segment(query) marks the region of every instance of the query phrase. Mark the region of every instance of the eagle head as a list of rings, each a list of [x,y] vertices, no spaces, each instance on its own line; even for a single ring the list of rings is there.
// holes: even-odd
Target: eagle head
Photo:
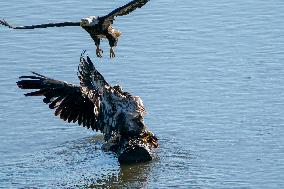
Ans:
[[[89,16],[91,17],[82,18],[80,24],[81,27],[88,26],[93,26],[98,24],[99,20],[97,16]]]

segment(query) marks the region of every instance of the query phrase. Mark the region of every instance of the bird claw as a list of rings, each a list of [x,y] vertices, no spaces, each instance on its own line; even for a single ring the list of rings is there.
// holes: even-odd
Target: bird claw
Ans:
[[[102,58],[103,50],[99,48],[98,49],[97,47],[96,52],[97,57]]]
[[[115,54],[113,48],[110,48],[110,58],[114,58],[115,56]]]

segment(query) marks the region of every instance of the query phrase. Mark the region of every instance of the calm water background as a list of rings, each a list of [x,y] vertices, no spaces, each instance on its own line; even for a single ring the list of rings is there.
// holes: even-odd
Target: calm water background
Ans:
[[[162,188],[172,187],[185,188],[284,188],[284,11],[284,0],[249,0],[245,1],[225,0],[184,1],[180,0],[152,0],[149,4],[128,16],[118,18],[114,25],[124,32],[117,49],[117,58],[111,61],[108,57],[108,42],[104,41],[102,46],[105,50],[104,59],[96,59],[95,54],[95,47],[89,35],[79,27],[55,28],[20,31],[0,27],[0,188],[55,188],[82,188],[95,187]],[[146,118],[146,123],[160,139],[160,148],[157,152],[157,158],[150,163],[128,166],[120,166],[113,154],[100,151],[103,136],[72,124],[67,124],[52,115],[52,111],[41,102],[42,98],[25,98],[15,84],[18,76],[34,71],[59,79],[77,83],[76,72],[80,54],[83,49],[87,50],[100,71],[111,84],[121,84],[125,90],[141,97],[149,113]],[[116,1],[112,0],[107,1],[43,0],[11,0],[0,2],[0,17],[4,18],[12,24],[35,24],[62,21],[76,21],[83,17],[91,15],[104,15],[117,6],[123,5],[127,0]]]

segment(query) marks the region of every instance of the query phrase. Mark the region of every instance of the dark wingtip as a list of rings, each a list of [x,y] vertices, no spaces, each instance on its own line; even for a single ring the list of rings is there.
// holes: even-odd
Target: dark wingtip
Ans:
[[[80,56],[80,61],[81,63],[84,58],[84,56],[87,50],[83,50]]]
[[[79,78],[80,81],[80,70],[84,61],[85,57],[84,59],[84,56],[87,50],[85,48],[85,51],[84,49],[80,55],[80,62],[77,68],[78,72],[77,70],[77,75]]]
[[[87,50],[85,50],[87,49],[83,50],[80,56],[80,60],[83,58]]]
[[[1,20],[0,18],[0,24],[10,28],[14,28],[9,24],[3,19]]]
[[[81,52],[80,61],[80,65],[78,67],[78,71],[79,69],[82,65],[82,63],[85,64],[87,63],[89,66],[94,67],[94,65],[89,56],[87,54],[85,59],[85,56],[86,50],[83,50],[82,54]]]
[[[19,88],[21,88],[22,87],[21,82],[22,81],[17,81],[16,83]]]
[[[47,77],[38,73],[31,71],[31,73],[38,76],[43,78],[47,78]]]
[[[81,53],[81,56],[84,55],[87,50],[86,49],[82,51],[84,52]]]
[[[87,58],[87,61],[89,65],[90,65],[93,69],[94,65],[90,58],[88,57],[90,56],[85,57]]]

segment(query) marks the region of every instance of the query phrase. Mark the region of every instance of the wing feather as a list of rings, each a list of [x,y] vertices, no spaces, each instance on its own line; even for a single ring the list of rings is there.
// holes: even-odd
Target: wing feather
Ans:
[[[146,4],[146,3],[150,1],[151,0],[133,0],[127,4],[114,10],[107,15],[100,18],[103,22],[103,27],[106,28],[111,24],[113,23],[114,18],[118,16],[122,16],[127,15],[133,11],[138,8],[140,8]]]
[[[112,128],[109,124],[115,110],[108,108],[113,103],[110,97],[113,91],[113,89],[99,72],[95,69],[94,65],[88,56],[85,59],[82,52],[78,69],[78,77],[80,81],[80,85],[74,85],[63,81],[55,80],[34,72],[32,76],[21,76],[19,81],[17,83],[18,87],[22,89],[30,89],[35,90],[24,94],[27,96],[44,96],[43,101],[50,106],[48,107],[54,110],[54,114],[65,121],[74,123],[76,122],[84,127],[89,128],[93,130],[100,131],[105,134],[105,139],[109,140],[111,133],[118,131],[118,128]]]
[[[74,26],[80,26],[80,22],[65,22],[53,23],[41,24],[37,25],[21,26],[13,26],[8,23],[4,20],[0,20],[0,24],[13,29],[31,29],[42,28],[53,27],[57,27]]]
[[[87,56],[86,60],[83,56],[83,54],[82,54],[80,59],[80,63],[78,69],[78,77],[80,81],[80,85],[89,89],[103,91],[106,87],[110,87],[110,86],[106,81],[102,75],[96,70],[92,62],[88,56]]]
[[[81,91],[81,87],[76,85],[69,84],[65,82],[52,79],[41,75],[34,72],[34,75],[30,76],[24,76],[20,77],[21,80],[17,82],[18,87],[24,89],[39,89],[35,91],[24,94],[27,96],[44,96],[44,102],[48,104],[50,109],[55,109],[55,116],[58,116],[65,121],[71,122],[78,122],[79,126],[83,122],[85,127],[95,129],[89,120],[98,115],[94,115],[94,103]]]

